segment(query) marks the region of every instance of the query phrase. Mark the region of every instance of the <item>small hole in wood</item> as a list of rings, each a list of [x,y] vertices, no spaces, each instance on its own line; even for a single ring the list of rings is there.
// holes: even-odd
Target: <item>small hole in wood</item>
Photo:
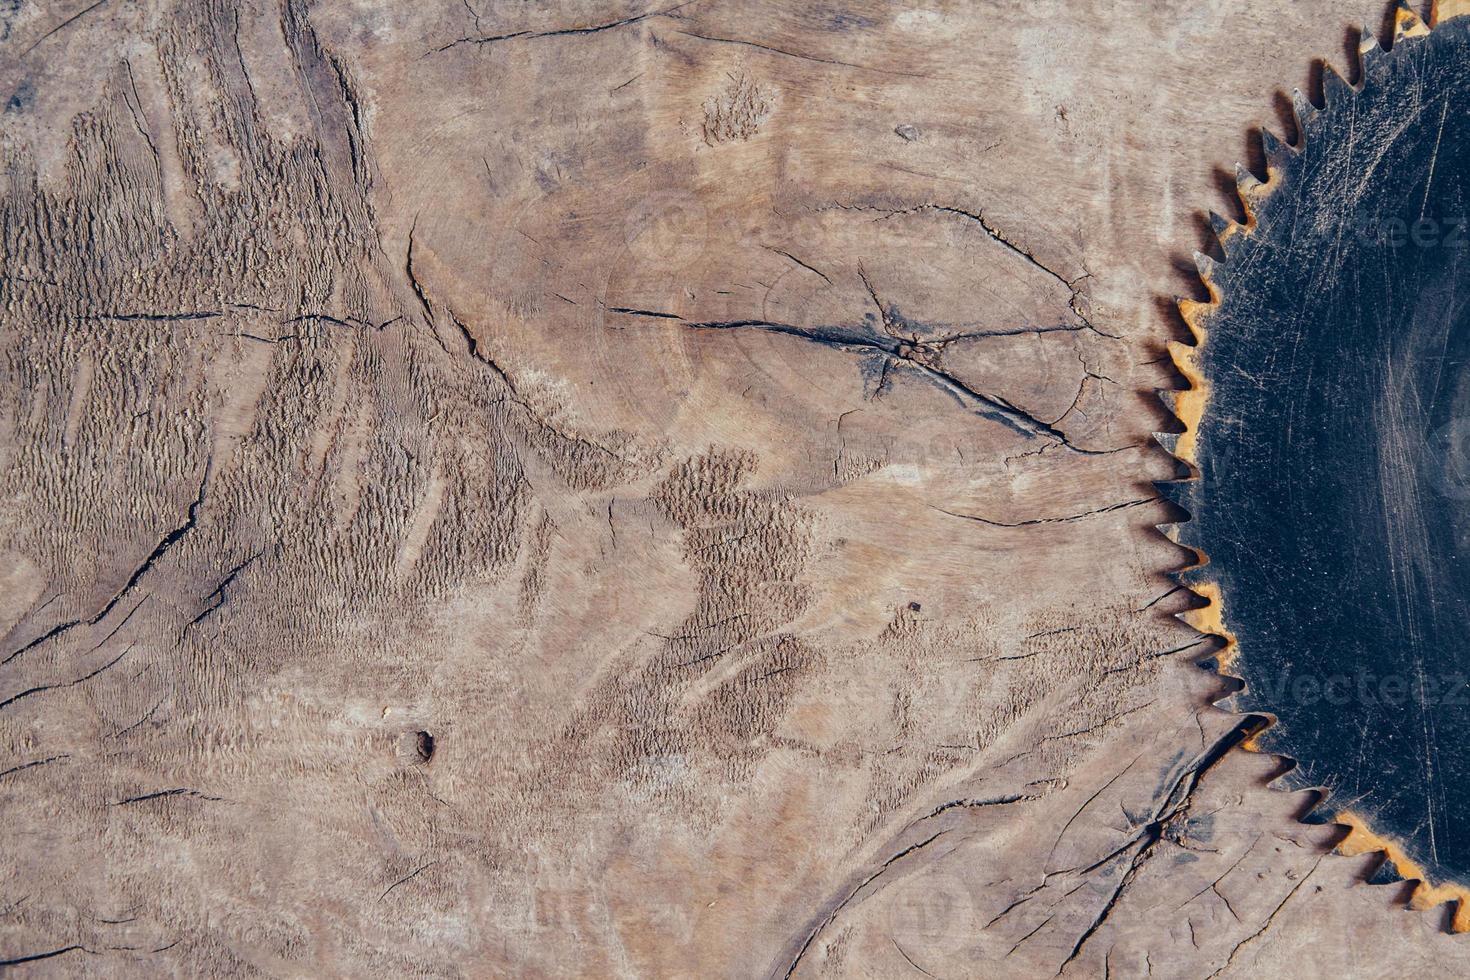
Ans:
[[[395,738],[394,751],[399,766],[414,767],[425,765],[431,761],[436,747],[436,739],[426,730],[399,731]]]
[[[427,764],[431,759],[435,749],[435,738],[426,731],[418,731],[414,737],[414,745],[417,761],[421,764]]]

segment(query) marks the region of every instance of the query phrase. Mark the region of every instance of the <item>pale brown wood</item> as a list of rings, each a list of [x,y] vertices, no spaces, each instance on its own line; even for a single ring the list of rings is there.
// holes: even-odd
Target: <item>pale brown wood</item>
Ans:
[[[1175,381],[1161,346],[1181,334],[1168,297],[1198,289],[1187,254],[1204,242],[1203,209],[1235,209],[1221,176],[1257,152],[1250,127],[1282,124],[1280,91],[1311,86],[1314,57],[1345,64],[1360,23],[1385,24],[1381,3],[1051,3],[807,6],[756,1],[635,4],[104,3],[0,10],[3,149],[3,665],[0,669],[0,954],[20,975],[543,976],[1448,976],[1466,972],[1466,942],[1442,933],[1443,916],[1401,910],[1401,888],[1364,885],[1370,861],[1328,854],[1338,832],[1296,822],[1309,801],[1269,790],[1276,760],[1211,750],[1232,727],[1166,574],[1183,556],[1152,528],[1171,517],[1150,486],[1172,468],[1148,436],[1168,420],[1150,392]]]

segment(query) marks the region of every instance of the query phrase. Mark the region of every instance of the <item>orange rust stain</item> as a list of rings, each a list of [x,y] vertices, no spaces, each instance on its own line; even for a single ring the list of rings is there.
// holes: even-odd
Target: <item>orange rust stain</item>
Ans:
[[[1384,853],[1395,865],[1400,875],[1406,880],[1415,882],[1415,888],[1409,902],[1410,908],[1420,911],[1428,910],[1446,902],[1457,902],[1451,925],[1452,930],[1457,933],[1470,931],[1470,889],[1454,883],[1432,883],[1423,867],[1408,857],[1401,846],[1372,830],[1363,817],[1346,809],[1335,816],[1335,822],[1349,827],[1349,834],[1338,846],[1338,852],[1350,856],[1378,852]]]
[[[1259,205],[1277,188],[1274,176],[1268,166],[1268,180],[1263,182],[1248,175],[1248,179],[1244,181],[1237,181],[1237,192],[1247,220],[1239,225],[1243,232],[1248,234],[1256,230]]]
[[[1188,381],[1191,387],[1174,393],[1172,400],[1174,412],[1186,429],[1179,437],[1174,452],[1177,457],[1193,466],[1197,466],[1197,433],[1209,396],[1209,387],[1198,362],[1199,344],[1190,345],[1171,340],[1167,346],[1176,368]],[[1198,318],[1195,308],[1208,306],[1184,299],[1180,304],[1181,311],[1199,342],[1203,342],[1204,328],[1195,325]]]
[[[1181,315],[1190,329],[1194,344],[1186,344],[1176,341],[1169,341],[1168,349],[1176,369],[1188,380],[1190,388],[1174,393],[1173,410],[1185,427],[1174,450],[1176,456],[1193,466],[1197,466],[1197,433],[1209,396],[1209,386],[1201,367],[1198,356],[1206,341],[1208,313],[1219,305],[1219,290],[1201,273],[1201,279],[1209,290],[1211,298],[1206,302],[1183,299],[1178,304]]]
[[[1395,30],[1394,34],[1396,43],[1399,39],[1424,36],[1429,33],[1429,28],[1414,12],[1410,7],[1400,5],[1395,12]]]
[[[1202,272],[1200,277],[1211,297],[1205,301],[1179,299],[1179,310],[1193,337],[1193,344],[1169,341],[1168,348],[1175,367],[1189,383],[1189,389],[1172,392],[1172,408],[1186,430],[1178,438],[1173,454],[1193,467],[1198,467],[1198,431],[1209,401],[1210,386],[1198,357],[1208,341],[1208,317],[1220,306],[1222,294],[1218,285]],[[1223,600],[1218,583],[1207,582],[1191,586],[1191,590],[1208,601],[1207,606],[1181,614],[1181,618],[1199,632],[1222,637],[1227,642],[1217,656],[1222,671],[1228,669],[1237,651],[1236,637],[1224,625]],[[1245,223],[1231,223],[1219,236],[1222,245],[1235,236],[1252,233],[1256,229],[1258,207],[1279,185],[1273,172],[1267,182],[1261,182],[1242,172],[1238,192],[1246,217]],[[1207,554],[1194,547],[1200,566],[1207,562]],[[1253,736],[1242,744],[1253,749]]]
[[[1208,290],[1210,299],[1203,301],[1180,299],[1178,308],[1193,337],[1193,344],[1169,341],[1168,349],[1175,366],[1191,387],[1173,393],[1172,408],[1184,427],[1173,451],[1175,456],[1194,467],[1198,468],[1198,431],[1209,401],[1210,387],[1200,362],[1200,354],[1208,341],[1208,323],[1210,316],[1220,305],[1222,296],[1219,286],[1203,271],[1199,277]],[[1222,590],[1217,582],[1202,582],[1190,586],[1192,592],[1208,601],[1205,606],[1181,614],[1180,618],[1200,633],[1221,637],[1225,644],[1216,655],[1221,673],[1229,672],[1238,652],[1237,638],[1225,625]],[[1237,235],[1249,235],[1256,229],[1258,207],[1278,185],[1274,171],[1267,182],[1258,181],[1243,172],[1236,185],[1246,218],[1244,223],[1231,223],[1218,235],[1223,247]],[[1243,749],[1259,751],[1258,733],[1253,733],[1240,743]],[[1209,558],[1200,548],[1192,548],[1197,557],[1196,567],[1205,565]]]
[[[1199,355],[1207,341],[1209,315],[1221,304],[1221,294],[1217,285],[1203,273],[1199,276],[1211,295],[1208,301],[1181,299],[1178,304],[1181,315],[1190,329],[1193,339],[1192,345],[1171,340],[1167,345],[1176,369],[1190,382],[1190,388],[1173,393],[1173,410],[1185,427],[1185,432],[1180,435],[1174,454],[1189,464],[1197,466],[1197,432],[1209,398],[1209,385],[1199,362]],[[1278,186],[1274,178],[1266,183],[1244,178],[1238,185],[1238,192],[1246,218],[1244,223],[1231,223],[1218,235],[1223,247],[1237,235],[1248,235],[1256,229],[1258,205]]]
[[[1192,591],[1209,602],[1206,606],[1184,612],[1180,618],[1199,632],[1220,637],[1225,640],[1225,646],[1215,655],[1222,671],[1229,669],[1237,650],[1237,639],[1225,624],[1223,608],[1223,600],[1219,584],[1215,582],[1203,582],[1192,587]]]

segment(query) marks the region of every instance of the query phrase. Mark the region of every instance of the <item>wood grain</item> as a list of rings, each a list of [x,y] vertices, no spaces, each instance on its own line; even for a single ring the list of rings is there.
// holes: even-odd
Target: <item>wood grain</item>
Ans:
[[[0,956],[18,975],[527,976],[1369,976],[1464,973],[1465,945],[1365,880],[1371,861],[1328,854],[1338,831],[1296,822],[1308,801],[1267,788],[1280,763],[1227,748],[1238,720],[1208,705],[1220,692],[1166,574],[1183,556],[1151,527],[1171,516],[1150,483],[1172,469],[1148,435],[1167,421],[1151,390],[1174,383],[1162,345],[1180,334],[1168,297],[1198,287],[1187,254],[1204,240],[1203,209],[1232,209],[1221,176],[1259,153],[1249,127],[1280,121],[1278,89],[1312,85],[1312,58],[1343,60],[1383,5],[1136,2],[804,6],[748,0],[653,4],[103,2],[1,6],[3,403],[4,663],[0,668]]]

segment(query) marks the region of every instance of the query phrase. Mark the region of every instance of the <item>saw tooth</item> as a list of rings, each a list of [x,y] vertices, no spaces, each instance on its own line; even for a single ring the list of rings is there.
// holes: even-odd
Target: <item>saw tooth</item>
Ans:
[[[1363,882],[1368,885],[1393,885],[1400,884],[1405,880],[1398,870],[1397,866],[1392,859],[1385,857]]]
[[[1195,481],[1187,479],[1183,480],[1155,481],[1154,485],[1159,495],[1172,504],[1185,510],[1190,510],[1193,502],[1195,485]]]
[[[1394,45],[1406,38],[1419,37],[1429,33],[1429,28],[1418,16],[1406,0],[1399,0],[1395,13],[1394,34]]]
[[[1228,260],[1231,255],[1234,246],[1233,237],[1240,229],[1236,223],[1220,215],[1212,210],[1209,214],[1209,223],[1219,245]]]
[[[1300,142],[1304,142],[1307,130],[1315,121],[1319,111],[1299,89],[1293,89],[1291,97],[1298,130],[1301,137]]]
[[[1207,581],[1205,566],[1201,565],[1194,565],[1171,573],[1176,582],[1188,588],[1192,588]]]
[[[1253,712],[1269,719],[1271,723],[1258,731],[1250,740],[1251,750],[1261,753],[1278,754],[1282,748],[1278,723],[1279,719],[1273,712]],[[1233,697],[1252,694],[1248,687],[1242,680],[1242,687]],[[1315,810],[1319,803],[1313,805],[1303,817],[1303,822],[1310,822],[1311,810]]]
[[[1262,145],[1270,171],[1274,172],[1283,169],[1296,153],[1289,145],[1284,143],[1273,133],[1268,129],[1262,128],[1260,132]]]
[[[1339,103],[1353,93],[1352,86],[1329,64],[1323,64],[1323,80],[1324,102],[1326,106],[1330,107]]]
[[[1170,531],[1167,536],[1174,543],[1194,553],[1194,559],[1177,574],[1184,575],[1205,567],[1208,563],[1208,558],[1198,544],[1198,530],[1192,520],[1169,525]]]
[[[1262,186],[1262,182],[1252,174],[1244,165],[1236,163],[1236,178],[1237,186],[1242,196],[1248,200]]]
[[[1384,53],[1384,49],[1370,29],[1365,25],[1361,32],[1359,48],[1359,53],[1362,65],[1365,67]]]
[[[1202,280],[1207,283],[1211,283],[1218,263],[1211,257],[1196,250],[1193,254],[1193,259],[1198,272]]]
[[[1176,523],[1163,523],[1153,525],[1154,529],[1164,536],[1167,539],[1174,543],[1178,531],[1179,525]],[[1169,573],[1177,577],[1177,571]]]

